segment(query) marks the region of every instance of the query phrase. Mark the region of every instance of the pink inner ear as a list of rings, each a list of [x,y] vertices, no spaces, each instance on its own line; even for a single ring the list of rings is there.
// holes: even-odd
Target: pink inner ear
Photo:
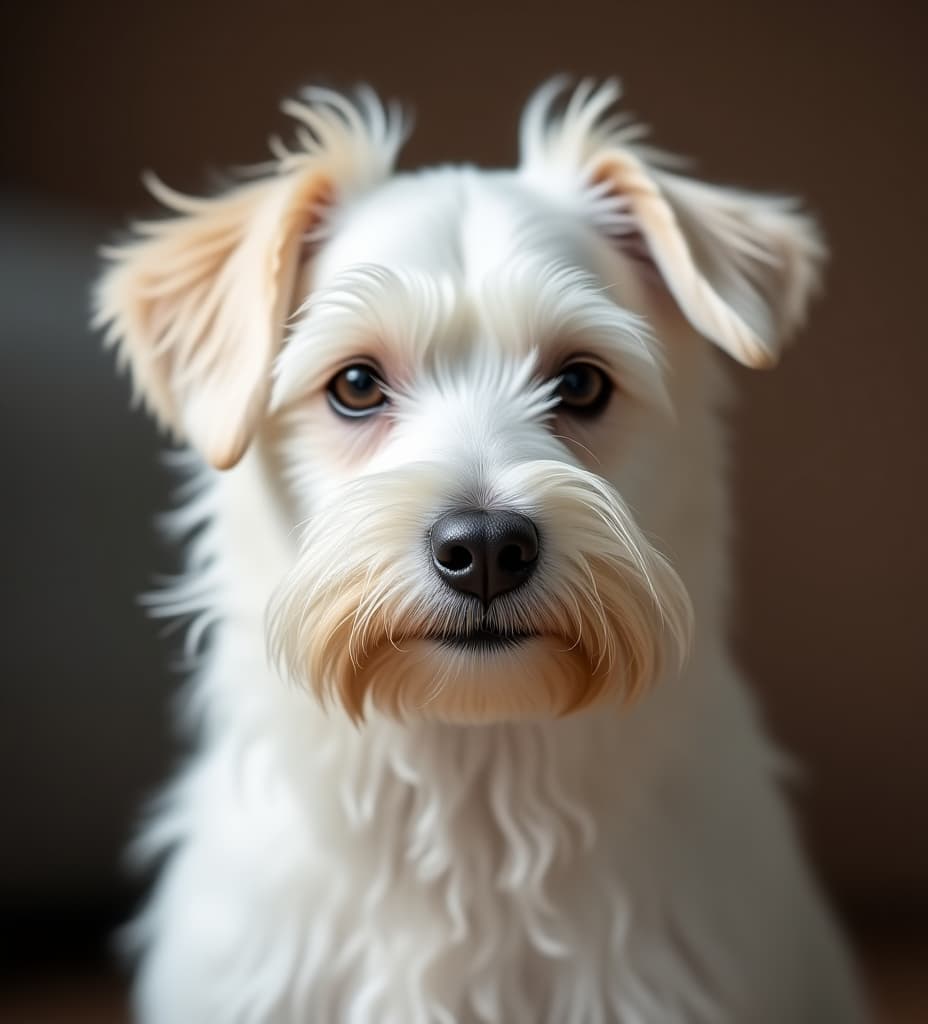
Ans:
[[[623,255],[636,264],[649,283],[654,284],[662,283],[661,276],[646,238],[636,225],[630,223],[628,226],[609,232],[609,236],[621,250]],[[617,189],[614,177],[604,167],[600,167],[594,174],[591,180],[591,186],[607,196],[613,197],[621,204],[623,197],[621,191]]]
[[[301,268],[316,254],[325,236],[328,217],[336,202],[336,193],[334,184],[326,178],[318,186],[318,191],[314,194],[313,205],[308,214],[302,236],[298,258],[298,264]]]
[[[659,275],[655,261],[645,238],[636,228],[615,236],[623,254],[642,268],[656,283],[659,279]]]

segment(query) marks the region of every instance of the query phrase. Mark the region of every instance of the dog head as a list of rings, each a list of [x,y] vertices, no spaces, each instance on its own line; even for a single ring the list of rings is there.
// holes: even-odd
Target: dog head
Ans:
[[[802,318],[823,250],[813,226],[790,202],[712,187],[672,174],[661,157],[639,144],[635,126],[613,112],[618,87],[583,84],[565,100],[557,81],[538,92],[522,118],[520,167],[510,172],[447,167],[404,176],[391,172],[405,130],[401,115],[364,91],[355,102],[318,89],[287,109],[300,123],[297,151],[275,144],[275,161],[256,178],[214,199],[190,200],[153,181],[153,193],[180,216],[138,227],[139,239],[114,251],[98,292],[98,319],[132,369],[137,389],[160,420],[222,470],[235,465],[258,430],[277,448],[280,477],[303,533],[299,551],[269,610],[270,641],[292,675],[359,718],[369,703],[389,713],[471,721],[563,714],[603,700],[634,697],[686,654],[693,611],[675,564],[670,508],[699,500],[698,470],[681,462],[705,401],[699,354],[706,338],[749,366],[772,366],[780,345]]]

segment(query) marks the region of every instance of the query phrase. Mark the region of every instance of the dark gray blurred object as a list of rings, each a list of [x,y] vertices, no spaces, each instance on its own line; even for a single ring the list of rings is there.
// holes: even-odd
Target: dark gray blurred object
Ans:
[[[81,915],[118,903],[122,877],[120,855],[142,799],[165,773],[168,727],[168,695],[176,681],[167,670],[169,653],[136,602],[157,568],[170,569],[173,556],[162,547],[152,526],[153,512],[166,507],[169,480],[158,459],[162,443],[146,417],[129,415],[129,384],[115,376],[113,360],[87,328],[90,283],[98,266],[97,247],[108,236],[105,225],[37,198],[5,194],[0,199],[0,353],[2,357],[2,527],[5,588],[2,702],[0,709],[0,802],[4,815],[0,862],[0,910],[18,917],[70,910]]]

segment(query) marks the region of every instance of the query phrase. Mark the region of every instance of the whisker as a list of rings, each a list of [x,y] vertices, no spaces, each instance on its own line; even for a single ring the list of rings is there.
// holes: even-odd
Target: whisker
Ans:
[[[601,461],[590,448],[577,440],[566,435],[552,434],[554,438],[573,444],[582,449],[593,461],[599,465]]]

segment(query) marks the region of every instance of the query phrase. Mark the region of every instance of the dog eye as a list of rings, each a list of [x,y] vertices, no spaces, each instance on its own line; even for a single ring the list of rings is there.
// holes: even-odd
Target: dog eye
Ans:
[[[567,365],[562,369],[556,393],[562,406],[572,413],[584,416],[594,416],[604,409],[613,389],[612,382],[603,370],[592,364],[584,362],[576,362]]]
[[[387,402],[383,387],[373,367],[365,364],[353,364],[340,371],[329,383],[327,389],[329,403],[336,413],[345,417],[356,418],[368,416],[378,412]]]

